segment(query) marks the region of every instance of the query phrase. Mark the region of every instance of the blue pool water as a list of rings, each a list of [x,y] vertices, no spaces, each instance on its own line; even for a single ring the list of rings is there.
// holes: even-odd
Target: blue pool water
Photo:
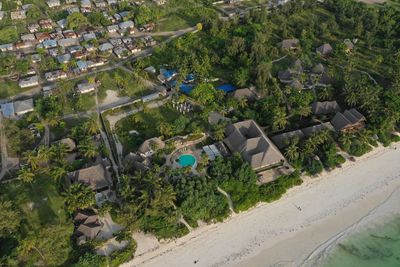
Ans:
[[[178,159],[178,163],[180,167],[193,167],[196,163],[196,159],[193,155],[189,154],[181,154]]]

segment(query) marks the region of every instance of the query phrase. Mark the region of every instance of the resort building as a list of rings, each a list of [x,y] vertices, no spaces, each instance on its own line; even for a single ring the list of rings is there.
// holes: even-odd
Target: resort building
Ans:
[[[342,113],[340,112],[339,111],[331,121],[332,124],[336,131],[344,133],[349,132],[355,132],[365,127],[365,123],[366,119],[362,114],[355,109],[349,109],[351,110],[346,110]]]
[[[312,113],[318,115],[322,115],[334,113],[339,112],[341,109],[337,102],[335,101],[325,101],[323,102],[314,102],[312,105]]]
[[[279,150],[267,136],[256,122],[252,120],[247,120],[227,126],[225,133],[226,137],[223,141],[232,153],[237,152],[241,154],[244,159],[248,162],[255,171],[261,171],[282,165],[285,161],[285,159]]]
[[[306,138],[310,137],[310,136],[323,130],[335,131],[333,130],[335,130],[331,123],[329,122],[325,122],[327,123],[323,123],[297,130],[276,135],[270,138],[272,139],[272,140],[279,149],[282,149],[288,146],[293,138],[296,138],[300,140]]]
[[[70,173],[68,173],[68,177],[67,182],[71,183],[78,182],[86,185],[90,187],[94,191],[98,192],[109,189],[111,185],[111,178],[109,173],[102,164],[98,164],[93,166],[75,171]]]
[[[155,152],[156,150],[161,149],[165,147],[165,143],[159,138],[158,137],[154,137],[143,142],[141,146],[139,147],[138,151],[139,155],[145,158],[151,157]]]

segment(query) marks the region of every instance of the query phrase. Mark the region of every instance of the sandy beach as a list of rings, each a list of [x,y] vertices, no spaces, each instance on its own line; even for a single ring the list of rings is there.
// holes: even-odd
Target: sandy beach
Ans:
[[[302,185],[291,190],[281,199],[272,203],[261,204],[249,211],[234,215],[222,223],[199,227],[186,236],[171,242],[160,243],[156,240],[146,235],[137,235],[138,249],[134,259],[122,266],[315,266],[328,249],[342,238],[370,220],[376,221],[395,214],[400,214],[400,149],[399,145],[388,148],[378,148],[354,162],[347,162],[342,168],[315,178],[306,178]]]

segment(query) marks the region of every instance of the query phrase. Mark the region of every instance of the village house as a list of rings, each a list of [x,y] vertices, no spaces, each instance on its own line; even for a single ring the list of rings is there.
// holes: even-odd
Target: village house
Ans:
[[[0,51],[2,52],[6,52],[13,51],[15,47],[13,47],[15,46],[11,43],[7,44],[4,44],[0,45]]]
[[[119,27],[122,32],[123,30],[123,32],[127,31],[131,34],[135,33],[133,32],[132,31],[134,27],[134,22],[130,20],[128,21],[122,22],[118,24]]]
[[[49,39],[51,40],[44,40],[42,43],[43,47],[46,49],[53,48],[57,47],[57,41],[55,40]]]
[[[12,11],[10,15],[12,20],[21,20],[26,19],[26,12],[23,10],[19,10],[15,11]]]
[[[154,0],[152,1],[158,5],[163,5],[168,1],[164,0]]]
[[[34,111],[34,105],[33,100],[31,97],[30,99],[19,101],[14,102],[14,111],[16,115],[17,116],[21,116],[27,113]]]
[[[53,27],[53,21],[50,19],[41,19],[40,21],[39,19],[39,24],[42,29],[52,29]]]
[[[110,33],[115,33],[119,30],[119,26],[117,25],[109,25],[111,26],[107,26],[107,31]]]
[[[114,54],[120,59],[123,59],[128,57],[130,52],[129,51],[128,49],[123,46],[118,46],[113,49]]]
[[[329,43],[325,43],[327,44],[324,44],[316,49],[316,53],[317,53],[324,56],[332,53],[333,49]]]
[[[24,42],[28,42],[35,41],[36,39],[34,34],[30,33],[28,34],[22,34],[21,36],[21,40]]]
[[[27,27],[29,32],[32,33],[33,33],[37,32],[40,28],[39,24],[35,23],[30,23]]]
[[[48,50],[48,54],[53,57],[57,57],[55,56],[59,55],[59,50],[56,46],[55,48],[49,48]],[[62,51],[60,52],[65,52],[63,51]]]
[[[147,45],[148,47],[156,45],[157,42],[156,42],[152,36],[146,36],[142,38],[142,40],[146,47]]]
[[[57,61],[61,64],[65,64],[69,62],[70,62],[71,58],[71,55],[67,53],[67,54],[58,55],[57,57]]]
[[[68,38],[66,39],[62,39],[58,40],[58,45],[62,47],[66,47],[78,45],[79,43],[78,39],[76,38]]]
[[[34,111],[34,105],[33,100],[31,97],[30,99],[6,103],[1,105],[1,109],[4,117],[9,118],[14,118],[17,116],[21,116],[27,113]]]
[[[284,50],[293,50],[298,48],[299,44],[300,43],[298,39],[285,39],[287,40],[283,40],[281,44],[281,48]]]
[[[67,11],[69,15],[75,13],[80,13],[81,10],[80,10],[78,6],[71,6],[67,8]]]
[[[132,53],[137,53],[141,51],[141,48],[139,47],[135,44],[127,44],[126,46],[128,50]]]
[[[82,39],[83,37],[83,40],[87,42],[88,41],[97,39],[96,38],[96,37],[95,33],[91,32],[93,33],[87,33],[83,34]]]
[[[80,60],[76,62],[77,66],[78,73],[86,72],[88,68],[87,62],[83,60]]]
[[[57,20],[57,24],[61,29],[65,29],[67,25],[67,23],[66,19],[62,19],[58,21]]]
[[[64,30],[62,33],[65,38],[77,38],[77,34],[72,30]]]
[[[33,63],[37,63],[41,62],[41,56],[38,54],[32,54],[31,57],[31,59]]]
[[[331,121],[331,123],[337,132],[345,133],[350,132],[355,132],[360,130],[364,128],[366,119],[362,114],[355,109],[354,108],[349,110],[345,110],[343,113],[339,112],[337,113]]]
[[[353,42],[349,39],[345,39],[344,42],[346,48],[345,49],[346,52],[349,53],[353,51],[354,47],[354,46]]]
[[[91,11],[92,5],[90,0],[81,0],[81,11],[82,13],[86,13]]]
[[[76,91],[80,94],[85,94],[93,92],[96,90],[95,84],[87,82],[83,82],[85,83],[81,83],[77,84],[77,86]]]
[[[91,60],[87,61],[88,67],[89,68],[94,68],[102,66],[106,64],[106,60],[105,62],[104,60],[100,58],[98,58]]]
[[[40,33],[35,33],[36,40],[40,43],[44,42],[46,40],[50,40],[51,38],[50,34],[46,32],[38,32]]]
[[[31,41],[27,41],[25,42],[22,41],[15,43],[15,47],[17,50],[26,49],[34,47],[35,43]]]
[[[45,79],[50,82],[62,79],[66,79],[67,78],[67,74],[64,72],[60,70],[57,70],[55,71],[46,72],[45,75]]]
[[[19,87],[24,88],[31,87],[39,85],[39,77],[37,75],[33,75],[35,76],[26,77],[20,80],[19,81]]]
[[[99,45],[98,50],[101,52],[111,52],[113,48],[113,45],[107,42],[106,43],[102,43],[104,44]]]
[[[104,1],[102,0],[98,0],[94,2],[94,6],[97,8],[105,8],[107,7],[107,3]]]
[[[52,8],[59,7],[61,4],[59,0],[46,0],[46,5],[47,3],[48,7]]]
[[[241,154],[244,160],[246,160],[255,171],[261,171],[282,165],[285,161],[285,159],[279,150],[265,134],[258,124],[252,120],[247,120],[228,125],[225,131],[226,138],[222,141],[232,153],[237,152]]]

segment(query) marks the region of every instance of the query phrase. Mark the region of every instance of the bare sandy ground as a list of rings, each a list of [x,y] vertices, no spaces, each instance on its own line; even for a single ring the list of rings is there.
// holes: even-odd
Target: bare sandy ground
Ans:
[[[348,163],[342,168],[316,178],[306,178],[304,184],[291,190],[281,200],[268,204],[262,204],[251,210],[234,216],[223,223],[204,226],[194,230],[189,235],[171,242],[160,243],[156,241],[148,242],[143,234],[137,241],[140,251],[132,261],[122,266],[303,266],[314,265],[315,260],[319,259],[322,252],[346,232],[352,231],[354,225],[358,224],[366,218],[400,213],[400,207],[389,201],[390,197],[399,199],[400,175],[400,145],[396,147],[377,149],[353,163]]]

